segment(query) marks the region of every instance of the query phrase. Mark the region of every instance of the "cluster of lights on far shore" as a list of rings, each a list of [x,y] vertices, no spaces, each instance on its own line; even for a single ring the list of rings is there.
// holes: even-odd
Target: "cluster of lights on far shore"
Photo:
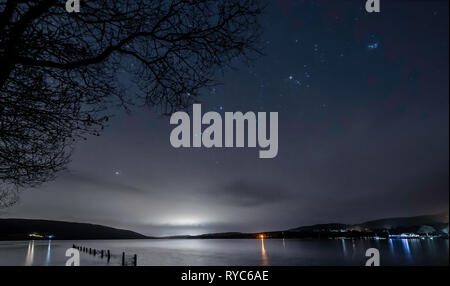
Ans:
[[[37,233],[32,233],[28,234],[28,237],[38,239],[42,239],[46,238],[48,239],[52,239],[56,236],[52,235],[44,235]]]

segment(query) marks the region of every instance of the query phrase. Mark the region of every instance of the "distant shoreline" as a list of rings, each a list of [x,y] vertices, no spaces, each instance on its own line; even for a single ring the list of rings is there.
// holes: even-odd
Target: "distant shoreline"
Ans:
[[[0,219],[0,241],[49,240],[120,240],[143,239],[262,239],[335,239],[339,238],[350,239],[362,239],[373,238],[377,239],[394,238],[406,239],[411,238],[448,238],[449,225],[448,212],[439,214],[402,218],[396,218],[376,220],[354,225],[333,223],[299,227],[282,231],[276,231],[253,233],[230,232],[222,233],[214,233],[198,235],[180,235],[160,237],[148,236],[133,231],[92,224],[57,221],[22,219]]]
[[[137,239],[88,239],[84,240],[74,239],[50,239],[53,241],[69,242],[84,241],[110,241],[127,240],[131,241],[142,240],[142,241],[147,240],[205,240],[253,240],[250,238],[147,238],[141,238]],[[373,237],[367,238],[349,238],[343,237],[341,238],[287,238],[284,240],[315,240],[319,241],[324,240],[369,240],[406,240],[422,240],[426,239],[435,240],[448,240],[450,237],[435,237],[399,238],[377,238]],[[48,241],[48,239],[34,239],[12,240],[6,240],[0,239],[0,242],[16,242],[41,241]],[[268,238],[265,240],[283,240],[285,239],[279,238]]]

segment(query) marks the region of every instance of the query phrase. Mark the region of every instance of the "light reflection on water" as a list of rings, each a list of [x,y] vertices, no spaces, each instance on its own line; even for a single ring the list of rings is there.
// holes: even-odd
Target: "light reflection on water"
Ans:
[[[409,244],[409,239],[402,239],[401,242],[402,240],[403,249],[405,253],[405,257],[409,259],[409,261],[412,257],[411,256],[411,252]]]
[[[47,253],[46,260],[46,266],[50,265],[51,251],[51,240],[49,240],[48,243]]]
[[[393,239],[389,239],[389,247],[390,253],[391,255],[395,255],[395,249]]]
[[[34,240],[30,241],[29,240],[27,254],[25,262],[25,266],[32,266],[34,261],[34,244],[35,244]]]
[[[261,238],[261,249],[262,261],[261,265],[264,266],[268,266],[269,264],[265,248],[264,243],[264,238]]]
[[[356,265],[365,265],[366,258],[365,253],[368,248],[376,248],[380,250],[381,265],[449,265],[449,244],[447,239],[384,239],[376,241],[372,239],[267,239],[219,239],[209,240],[187,239],[126,240],[92,241],[28,241],[12,242],[4,241],[0,242],[0,265],[64,266],[66,261],[65,252],[75,244],[98,249],[108,249],[118,257],[124,250],[128,255],[138,254],[139,265],[146,266],[209,266],[252,266],[269,265],[280,266],[301,265],[305,266],[316,265]],[[120,265],[120,259],[111,259],[110,263],[98,256],[94,257],[81,252],[81,265],[85,266],[94,265]]]
[[[343,251],[344,256],[348,257],[346,256],[348,256],[346,245],[345,239],[342,238],[341,240]]]

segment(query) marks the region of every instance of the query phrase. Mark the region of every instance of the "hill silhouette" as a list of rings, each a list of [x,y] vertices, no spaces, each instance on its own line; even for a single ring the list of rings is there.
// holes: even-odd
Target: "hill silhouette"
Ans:
[[[421,225],[426,225],[449,224],[449,212],[444,212],[438,214],[409,217],[389,218],[370,221],[356,225],[362,228],[374,229],[390,229],[402,227],[406,228]]]
[[[132,231],[120,229],[99,225],[83,223],[78,223],[57,221],[41,220],[19,219],[0,219],[0,240],[26,240],[30,239],[30,234],[35,234],[44,238],[51,236],[55,239],[64,240],[88,240],[111,239],[138,239],[151,238]]]

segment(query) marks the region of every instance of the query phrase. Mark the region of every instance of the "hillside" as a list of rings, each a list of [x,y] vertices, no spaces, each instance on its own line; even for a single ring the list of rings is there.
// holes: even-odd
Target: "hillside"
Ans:
[[[382,219],[370,221],[356,225],[358,227],[365,229],[369,229],[373,230],[384,229],[407,228],[418,226],[427,225],[440,225],[449,223],[449,216],[448,212],[438,214],[410,217],[392,218]]]
[[[292,229],[286,230],[289,232],[303,232],[322,231],[337,231],[342,229],[346,229],[350,226],[345,224],[332,223],[330,224],[320,224],[309,226],[304,226]]]
[[[41,220],[15,219],[0,219],[0,240],[26,240],[30,238],[30,234],[33,234],[35,238],[46,238],[50,235],[53,239],[66,240],[71,239],[69,240],[112,239],[137,239],[150,238],[132,231],[119,229],[98,225],[82,223]]]
[[[187,236],[183,238],[201,238],[205,239],[228,238],[257,238],[261,236],[273,238],[311,238],[360,237],[385,236],[389,234],[395,234],[410,233],[426,235],[437,235],[443,237],[448,237],[448,212],[440,213],[441,214],[410,217],[380,219],[352,225],[339,223],[319,224],[308,226],[303,226],[282,231],[277,231],[257,233],[215,233],[196,236]]]

